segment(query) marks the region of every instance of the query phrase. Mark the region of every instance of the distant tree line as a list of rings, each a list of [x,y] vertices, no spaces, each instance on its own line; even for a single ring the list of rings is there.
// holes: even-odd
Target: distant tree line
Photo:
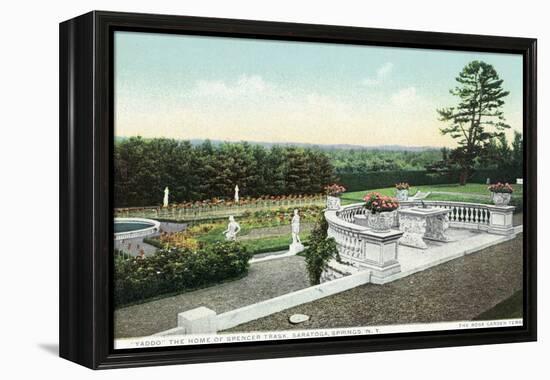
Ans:
[[[475,182],[484,181],[483,175],[488,177],[492,182],[498,181],[507,182],[513,181],[517,178],[523,177],[523,135],[515,130],[511,144],[508,140],[505,134],[500,134],[487,140],[482,150],[480,150],[478,155],[472,158],[468,165],[468,172],[466,177],[461,161],[455,157],[460,154],[458,149],[453,150],[446,148],[441,148],[441,160],[436,161],[426,167],[428,174],[443,177],[449,178],[449,182],[456,182],[458,173],[458,181],[462,183],[463,181],[470,180]]]
[[[255,197],[265,195],[313,194],[322,192],[323,187],[334,181],[334,169],[327,154],[319,150],[310,148],[273,146],[269,148],[245,142],[213,144],[209,140],[195,146],[188,141],[161,138],[147,139],[134,137],[115,142],[114,157],[114,197],[115,207],[128,207],[157,205],[161,203],[163,190],[167,185],[170,190],[170,202],[183,202],[216,198],[232,199],[235,185],[239,186],[241,196]]]
[[[424,170],[426,166],[442,159],[441,150],[435,148],[418,151],[369,149],[342,149],[325,151],[330,158],[337,174],[363,174],[368,172],[389,171],[403,171]]]
[[[407,181],[415,185],[421,185],[459,182],[462,169],[460,163],[453,159],[453,150],[448,148],[417,151],[392,151],[369,149],[328,149],[273,145],[268,147],[245,142],[237,143],[212,143],[208,141],[196,144],[186,141],[162,138],[148,139],[135,137],[115,141],[115,207],[133,207],[158,205],[162,202],[163,190],[167,185],[170,190],[170,202],[185,202],[215,198],[229,199],[233,197],[235,185],[239,185],[241,196],[255,197],[269,195],[311,194],[320,193],[325,185],[338,181],[351,191],[390,186],[401,181]],[[515,133],[513,141],[508,142],[504,133],[489,139],[483,150],[473,160],[469,169],[469,179],[475,182],[484,182],[487,176],[493,181],[511,181],[522,176],[523,158],[523,143],[521,133]]]

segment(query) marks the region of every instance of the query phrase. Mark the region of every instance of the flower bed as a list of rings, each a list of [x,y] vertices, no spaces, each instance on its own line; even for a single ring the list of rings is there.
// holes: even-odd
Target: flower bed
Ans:
[[[251,239],[241,243],[249,248],[251,254],[281,250],[288,247],[290,236],[290,225],[293,214],[293,208],[281,208],[276,210],[264,210],[252,212],[246,212],[241,216],[236,218],[241,226],[242,229],[237,238],[245,236],[254,230],[269,227],[288,226],[288,233],[278,236],[260,237],[256,239]],[[225,241],[222,232],[227,226],[227,219],[219,219],[219,220],[204,222],[197,222],[192,225],[183,231],[171,233],[162,232],[158,238],[152,239],[148,239],[148,243],[157,247],[164,248],[174,248],[197,249],[208,244]],[[307,206],[300,209],[301,222],[304,226],[314,222],[321,214],[322,207],[316,206]],[[307,240],[308,232],[304,230],[300,238]]]
[[[294,195],[267,195],[255,198],[249,197],[244,197],[240,198],[239,202],[235,202],[234,199],[213,198],[200,201],[177,203],[170,204],[167,209],[181,209],[190,210],[204,208],[208,209],[229,207],[250,206],[261,206],[267,204],[278,204],[281,202],[288,202],[313,201],[323,199],[324,195],[322,194],[304,195],[300,194]],[[116,212],[121,214],[131,212],[136,212],[158,208],[161,207],[127,207],[123,208],[117,208]]]

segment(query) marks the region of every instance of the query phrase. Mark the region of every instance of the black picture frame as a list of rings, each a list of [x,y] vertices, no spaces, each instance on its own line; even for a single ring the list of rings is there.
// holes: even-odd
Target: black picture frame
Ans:
[[[90,368],[96,369],[315,355],[534,341],[537,335],[537,293],[536,289],[537,233],[536,122],[537,118],[536,39],[394,30],[227,19],[93,11],[60,24],[60,299],[60,356]],[[112,295],[112,207],[113,95],[113,32],[117,30],[123,30],[311,42],[511,53],[521,54],[523,59],[524,191],[524,248],[524,325],[519,327],[362,336],[199,346],[121,350],[113,350]]]

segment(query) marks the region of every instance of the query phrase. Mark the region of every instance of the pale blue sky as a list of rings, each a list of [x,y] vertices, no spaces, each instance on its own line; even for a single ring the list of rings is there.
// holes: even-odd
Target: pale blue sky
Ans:
[[[504,110],[508,123],[521,132],[522,98],[522,57],[518,55],[312,43],[122,32],[115,33],[115,136],[169,137],[189,139],[204,138],[236,141],[243,140],[282,142],[286,141],[325,144],[352,144],[369,145],[388,144],[449,146],[454,144],[448,137],[441,136],[438,129],[444,125],[437,120],[436,108],[453,105],[457,102],[449,93],[460,70],[471,60],[483,60],[493,65],[504,81],[504,88],[510,91]]]

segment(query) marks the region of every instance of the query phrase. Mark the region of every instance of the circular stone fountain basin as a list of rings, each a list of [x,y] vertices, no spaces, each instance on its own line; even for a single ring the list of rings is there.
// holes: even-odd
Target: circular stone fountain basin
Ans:
[[[114,236],[115,240],[131,239],[132,238],[143,237],[157,233],[159,230],[160,222],[151,219],[137,218],[114,218]]]

